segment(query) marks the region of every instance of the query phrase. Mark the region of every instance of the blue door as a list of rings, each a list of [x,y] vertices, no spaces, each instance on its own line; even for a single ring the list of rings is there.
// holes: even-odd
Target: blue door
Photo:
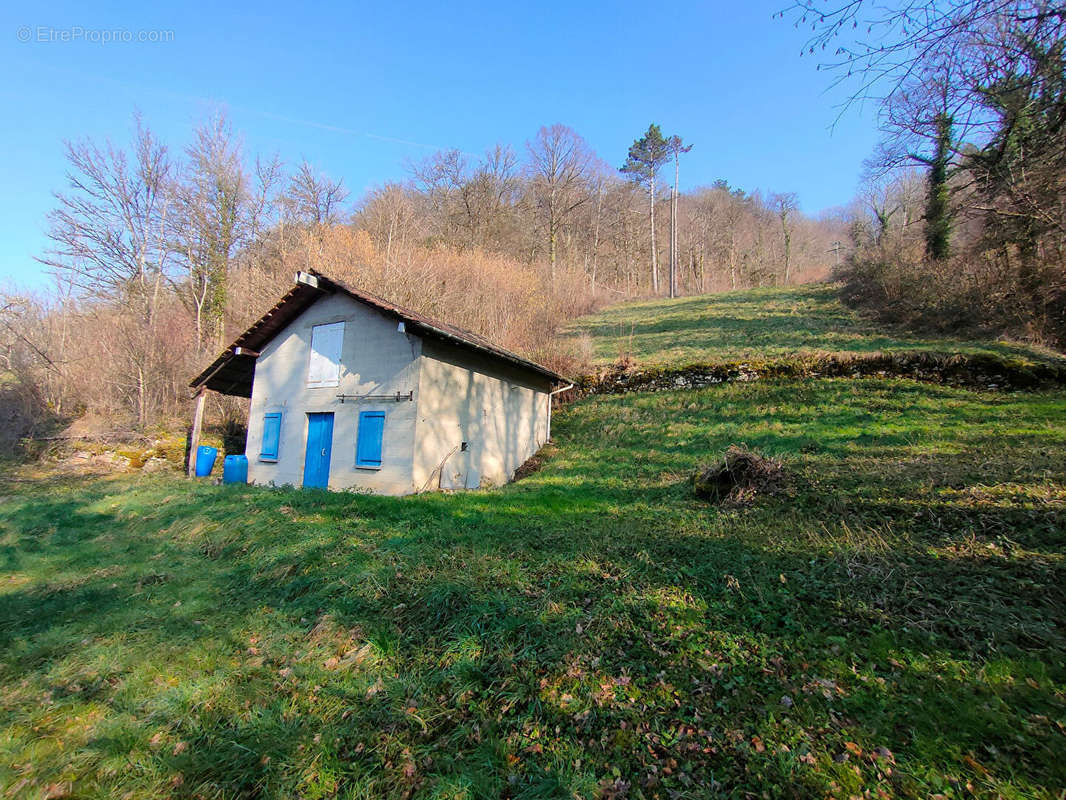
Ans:
[[[324,488],[328,486],[334,417],[334,413],[308,413],[308,427],[303,486],[307,488]]]

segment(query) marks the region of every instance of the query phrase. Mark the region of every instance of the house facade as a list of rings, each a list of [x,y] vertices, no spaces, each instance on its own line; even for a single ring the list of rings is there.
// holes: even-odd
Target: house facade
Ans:
[[[508,352],[475,335],[435,321],[317,274],[299,273],[295,287],[191,384],[201,392],[208,389],[250,397],[246,452],[250,483],[361,490],[396,495],[436,489],[471,489],[507,483],[517,469],[546,442],[550,434],[551,391],[563,379],[550,370]]]

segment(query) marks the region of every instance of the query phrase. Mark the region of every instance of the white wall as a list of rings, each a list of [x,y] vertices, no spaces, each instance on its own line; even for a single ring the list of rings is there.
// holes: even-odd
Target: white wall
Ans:
[[[340,293],[319,299],[264,347],[256,363],[249,419],[246,452],[251,483],[302,486],[307,432],[307,413],[334,412],[334,425],[329,485],[330,489],[364,489],[385,494],[405,494],[425,489],[466,488],[507,483],[516,469],[547,441],[550,381],[461,347],[398,332],[396,322]],[[345,321],[339,386],[307,388],[312,326]],[[380,410],[386,414],[382,448],[382,468],[373,470],[355,467],[356,439],[359,411]],[[260,460],[264,414],[281,411],[282,419],[277,463]],[[414,390],[414,401],[340,401],[336,395],[405,394]],[[464,440],[470,449],[461,451]]]
[[[360,488],[388,494],[405,494],[415,490],[412,472],[421,347],[420,338],[398,332],[396,322],[340,293],[319,299],[265,346],[256,363],[250,410],[246,453],[249,463],[249,481],[262,484],[302,486],[308,412],[334,412],[334,424],[329,486],[334,489]],[[339,387],[307,388],[312,325],[345,321]],[[386,414],[382,448],[383,464],[377,471],[355,467],[356,437],[359,411],[380,410]],[[259,459],[265,413],[282,412],[282,420],[277,464]],[[336,395],[405,394],[414,390],[416,401],[340,401]]]
[[[512,479],[515,470],[546,442],[549,428],[549,382],[463,348],[427,339],[423,344],[419,385],[413,477],[418,489],[461,488],[502,484]],[[468,443],[468,451],[460,450],[463,441]]]

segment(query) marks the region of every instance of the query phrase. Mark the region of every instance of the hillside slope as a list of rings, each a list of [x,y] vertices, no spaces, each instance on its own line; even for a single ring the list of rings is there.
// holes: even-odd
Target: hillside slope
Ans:
[[[492,798],[931,797],[1059,798],[1066,776],[1066,391],[986,391],[884,378],[774,378],[691,390],[590,396],[558,411],[540,471],[498,490],[401,498],[210,484],[160,476],[99,477],[0,472],[0,795],[24,797]],[[638,335],[635,305],[606,311],[592,327],[610,360],[610,319],[633,318],[633,339],[646,359],[738,358],[743,353],[788,355],[806,348],[925,347],[880,333],[837,307],[825,286],[800,289],[654,303]],[[785,478],[781,491],[716,506],[695,499],[690,476],[739,442],[782,462]],[[1036,359],[1045,355],[1009,345],[956,343],[960,349]]]
[[[923,798],[969,786],[976,797],[1051,798],[1066,782],[1063,759],[1066,679],[1066,476],[1066,393],[980,393],[898,380],[820,380],[732,384],[698,391],[591,398],[566,408],[556,419],[557,444],[539,473],[496,491],[394,498],[227,486],[148,476],[0,483],[0,793],[31,797],[547,797],[868,796]],[[715,507],[692,498],[688,475],[739,440],[783,459],[788,477],[786,492],[745,506]]]
[[[888,331],[841,304],[832,285],[818,284],[804,286],[749,290],[674,299],[662,299],[617,305],[573,322],[561,334],[600,366],[627,357],[644,366],[678,366],[692,363],[779,358],[798,354],[857,353],[916,350],[970,354],[991,354],[1032,362],[1060,359],[1054,352],[1020,344],[994,341],[976,342],[944,337],[920,337]]]

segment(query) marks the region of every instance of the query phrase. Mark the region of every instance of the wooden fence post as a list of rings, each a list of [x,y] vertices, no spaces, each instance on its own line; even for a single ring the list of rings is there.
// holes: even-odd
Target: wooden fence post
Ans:
[[[198,389],[195,399],[193,418],[193,422],[190,440],[188,467],[188,475],[190,478],[195,476],[195,470],[197,454],[201,433],[206,397],[206,387],[202,385]]]

